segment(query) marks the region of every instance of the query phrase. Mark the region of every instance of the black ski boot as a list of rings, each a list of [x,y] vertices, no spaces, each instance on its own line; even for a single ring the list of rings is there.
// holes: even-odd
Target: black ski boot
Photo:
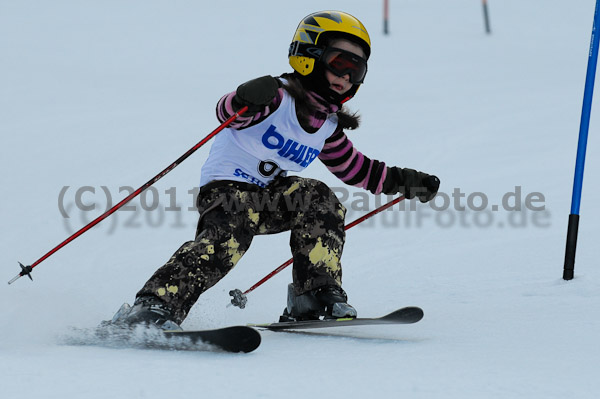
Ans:
[[[287,307],[280,318],[280,322],[293,321],[341,318],[356,318],[357,314],[356,309],[347,303],[347,295],[341,287],[335,285],[323,286],[300,295],[296,295],[294,289],[293,284],[288,284],[288,290]]]
[[[176,330],[183,330],[177,323],[173,321],[173,316],[171,311],[162,300],[154,296],[142,296],[135,299],[133,307],[126,303],[122,305],[118,312],[114,315],[111,321],[107,323],[112,325],[133,327],[137,325],[143,325],[152,326],[171,331]]]

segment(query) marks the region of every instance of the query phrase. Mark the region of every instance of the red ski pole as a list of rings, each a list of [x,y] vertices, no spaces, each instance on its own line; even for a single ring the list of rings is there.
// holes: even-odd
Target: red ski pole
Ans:
[[[228,295],[232,296],[231,303],[232,304],[243,309],[247,302],[246,294],[250,293],[291,264],[293,263],[293,258],[291,258],[285,262],[244,292],[238,289],[231,290]],[[391,207],[405,199],[405,196],[400,196],[381,206],[344,226],[344,230],[347,230],[353,227],[379,213]]]
[[[186,159],[218,133],[224,129],[247,110],[249,108],[245,106],[229,118],[199,142],[166,168],[143,185],[104,213],[73,234],[29,266],[25,266],[19,262],[21,268],[21,272],[7,283],[11,284],[21,277],[27,275],[32,281],[31,273],[34,268],[46,259],[66,245],[90,229],[115,212],[129,201],[154,184]]]

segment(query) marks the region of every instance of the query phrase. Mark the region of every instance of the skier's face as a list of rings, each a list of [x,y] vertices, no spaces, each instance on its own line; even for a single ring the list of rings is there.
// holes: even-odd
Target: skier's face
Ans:
[[[325,71],[325,76],[330,85],[330,89],[331,89],[339,94],[343,94],[352,88],[353,84],[350,80],[350,75],[348,74],[338,76],[328,70]],[[341,39],[337,39],[330,43],[328,46],[350,52],[362,58],[366,58],[364,52],[361,46],[347,40]],[[329,59],[324,59],[326,63],[332,61]]]

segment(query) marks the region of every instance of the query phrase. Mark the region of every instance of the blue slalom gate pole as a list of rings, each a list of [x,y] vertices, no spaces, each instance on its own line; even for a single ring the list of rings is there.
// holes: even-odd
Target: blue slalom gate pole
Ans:
[[[579,216],[583,179],[587,142],[596,70],[598,54],[598,49],[600,41],[600,32],[596,31],[600,23],[600,14],[599,12],[600,0],[596,0],[594,18],[591,39],[584,94],[577,153],[571,208],[568,225],[564,268],[563,275],[563,280],[571,280],[574,276],[574,267],[579,221]]]

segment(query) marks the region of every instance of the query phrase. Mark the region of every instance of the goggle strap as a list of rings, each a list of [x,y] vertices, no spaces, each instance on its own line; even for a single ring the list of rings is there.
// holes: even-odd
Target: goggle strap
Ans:
[[[289,49],[288,56],[302,56],[312,58],[319,60],[324,51],[324,49],[320,47],[315,46],[310,44],[296,41],[291,43]]]

